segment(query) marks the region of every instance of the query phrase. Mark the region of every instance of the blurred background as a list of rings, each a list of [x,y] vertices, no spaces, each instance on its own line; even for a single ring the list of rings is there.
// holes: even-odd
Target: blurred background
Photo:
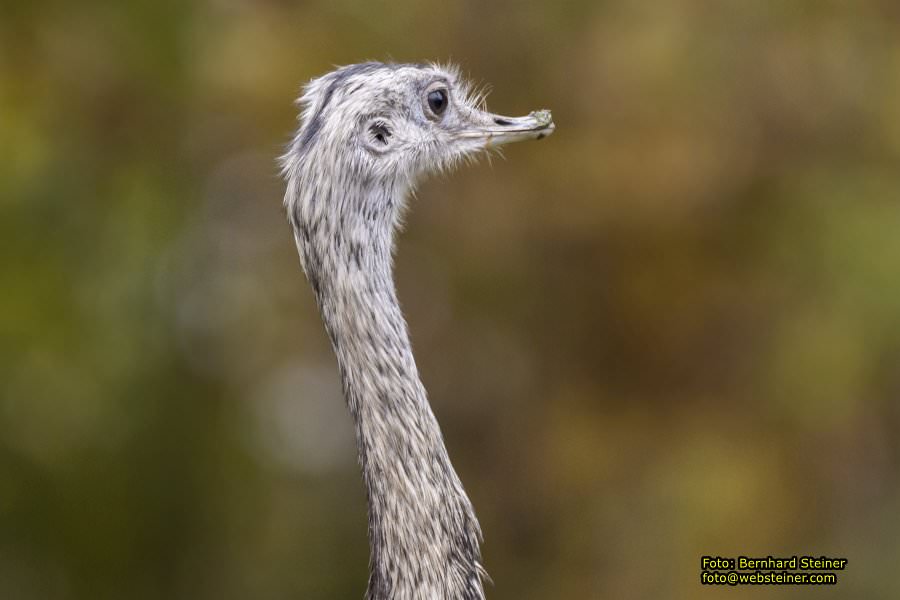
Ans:
[[[724,591],[699,584],[699,556],[823,554],[850,559],[835,588],[767,588],[774,598],[900,598],[900,259],[900,10],[894,0],[508,2],[134,0],[3,3],[0,13],[0,596],[4,599],[361,599],[367,574],[365,499],[335,364],[281,208],[283,189],[275,162],[296,125],[293,101],[302,83],[339,65],[373,59],[454,61],[477,83],[492,84],[489,108],[507,115],[552,108],[558,130],[546,141],[510,146],[505,157],[428,181],[421,189],[398,245],[397,278],[422,374],[454,461],[482,520],[491,599],[720,597]],[[728,597],[758,598],[761,590],[734,588]]]

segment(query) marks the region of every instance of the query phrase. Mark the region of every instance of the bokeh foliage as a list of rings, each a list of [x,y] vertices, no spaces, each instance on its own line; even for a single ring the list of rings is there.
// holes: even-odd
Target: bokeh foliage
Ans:
[[[295,124],[294,98],[302,82],[337,65],[369,59],[451,60],[494,89],[489,106],[510,115],[551,107],[559,130],[545,142],[510,147],[507,156],[423,185],[399,244],[398,278],[421,369],[453,457],[482,519],[492,598],[698,598],[723,593],[699,585],[699,555],[829,554],[850,560],[835,589],[765,589],[771,597],[896,598],[900,540],[900,10],[893,0],[480,2],[208,0],[190,1],[5,2],[0,9],[0,465],[0,597],[5,599],[360,598],[366,579],[365,505],[333,359],[299,266],[280,204],[282,191],[274,160]],[[759,589],[728,589],[735,598],[758,597]]]

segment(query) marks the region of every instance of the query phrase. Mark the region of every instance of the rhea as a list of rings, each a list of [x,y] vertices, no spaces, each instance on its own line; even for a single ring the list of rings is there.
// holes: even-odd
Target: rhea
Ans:
[[[337,360],[345,398],[355,426],[358,455],[367,495],[370,556],[367,600],[482,600],[484,571],[480,561],[481,530],[470,501],[451,462],[417,370],[404,317],[397,301],[392,269],[393,239],[411,191],[424,175],[446,169],[493,146],[517,140],[540,139],[555,130],[549,111],[537,111],[519,119],[490,114],[454,68],[430,64],[389,64],[372,62],[342,67],[307,83],[300,98],[300,125],[281,161],[287,186],[284,201],[304,272],[310,283]]]

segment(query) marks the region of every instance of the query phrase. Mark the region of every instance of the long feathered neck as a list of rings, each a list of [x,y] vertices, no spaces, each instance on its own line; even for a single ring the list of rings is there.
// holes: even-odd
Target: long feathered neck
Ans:
[[[329,175],[310,169],[301,160],[287,167],[288,188],[285,200],[304,270],[311,284],[338,361],[346,400],[355,424],[358,452],[367,494],[369,519],[370,569],[367,600],[416,600],[431,599],[480,600],[484,598],[479,546],[480,532],[473,508],[448,457],[438,425],[417,372],[405,320],[398,305],[392,273],[393,234],[399,209],[407,191],[405,183],[390,178],[328,186]]]

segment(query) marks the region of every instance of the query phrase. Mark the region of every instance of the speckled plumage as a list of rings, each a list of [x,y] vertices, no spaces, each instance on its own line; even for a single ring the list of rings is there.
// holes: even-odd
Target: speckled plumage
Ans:
[[[312,287],[338,361],[345,397],[355,424],[358,450],[369,506],[370,573],[367,600],[480,600],[484,598],[479,542],[482,536],[474,510],[450,461],[438,425],[417,372],[405,320],[398,305],[392,273],[393,239],[409,194],[420,176],[448,167],[499,140],[544,137],[554,126],[514,123],[482,111],[454,69],[437,66],[368,63],[344,67],[309,82],[300,100],[301,125],[281,162],[287,185],[285,204],[303,267]],[[438,115],[431,107],[429,93],[445,89],[449,105]]]

